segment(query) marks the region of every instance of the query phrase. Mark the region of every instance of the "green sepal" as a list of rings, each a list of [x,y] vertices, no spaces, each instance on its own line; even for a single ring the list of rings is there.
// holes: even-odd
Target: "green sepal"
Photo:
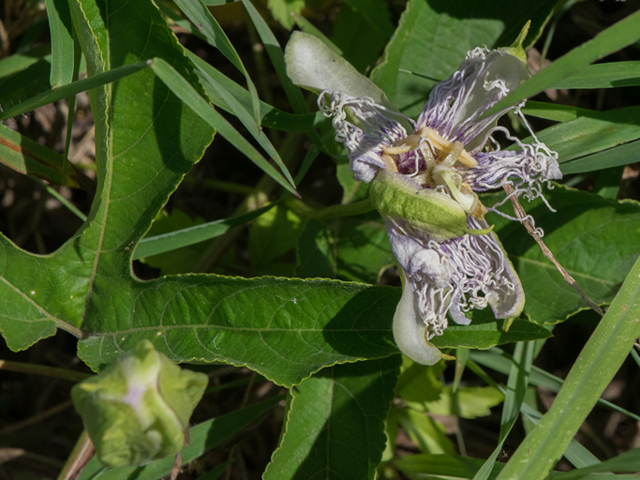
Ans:
[[[523,27],[521,31],[516,39],[511,46],[500,49],[516,57],[526,64],[527,62],[527,58],[526,53],[522,46],[522,45],[528,34],[532,20],[528,20]]]
[[[417,233],[439,242],[462,236],[468,233],[476,235],[488,233],[492,228],[477,230],[467,228],[467,216],[460,204],[448,196],[435,190],[422,187],[406,176],[385,170],[380,170],[370,184],[370,196],[372,204],[384,218],[407,221]]]
[[[184,445],[184,431],[188,426],[190,416],[204,393],[208,380],[206,375],[181,368],[174,364],[164,355],[156,351],[149,340],[142,340],[131,350],[117,359],[101,373],[74,386],[70,392],[76,409],[81,415],[100,461],[111,468],[142,465],[154,460],[178,453]]]

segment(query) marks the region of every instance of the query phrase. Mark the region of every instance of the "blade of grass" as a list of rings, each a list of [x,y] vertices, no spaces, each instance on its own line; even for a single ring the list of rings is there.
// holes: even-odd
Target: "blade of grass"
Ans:
[[[225,90],[225,88],[220,84],[204,70],[197,65],[201,75],[207,83],[209,87],[215,91],[218,97],[222,98],[226,105],[228,105],[232,112],[241,122],[258,143],[268,154],[278,166],[289,183],[295,186],[294,181],[275,148],[267,137],[263,131],[253,119],[250,114],[235,97]]]
[[[6,110],[0,114],[0,120],[5,120],[12,117],[23,114],[39,107],[100,86],[106,84],[114,82],[149,66],[145,63],[137,63],[116,68],[106,72],[75,82],[64,85],[38,95],[16,105]]]
[[[53,88],[72,82],[74,67],[74,42],[72,34],[72,25],[70,12],[68,2],[64,0],[45,0],[47,16],[48,16],[51,39],[51,66],[50,83]]]
[[[586,67],[593,62],[619,50],[637,41],[640,37],[640,11],[637,11],[603,31],[591,40],[574,49],[526,81],[487,111],[481,118],[485,118],[513,105],[548,88],[549,88]]]
[[[221,235],[230,229],[243,224],[256,218],[271,209],[278,202],[274,202],[264,207],[249,212],[245,214],[239,215],[168,233],[151,237],[144,238],[137,247],[133,255],[134,260],[160,254],[217,237]]]
[[[534,342],[519,342],[516,346],[513,360],[511,365],[503,407],[498,445],[494,451],[474,476],[473,480],[488,480],[496,464],[497,457],[502,450],[505,440],[515,424],[519,416],[528,384],[533,357]]]
[[[640,61],[628,61],[626,62],[614,62],[591,65],[576,74],[562,80],[552,87],[556,89],[588,89],[636,86],[640,85]]]
[[[217,92],[208,83],[202,72],[204,71],[238,101],[247,111],[251,110],[251,99],[248,91],[193,53],[187,50],[187,54],[192,62],[197,66],[196,72],[199,76],[201,82],[212,102],[216,106],[232,113],[231,108]],[[262,126],[286,131],[303,132],[316,128],[327,119],[320,111],[314,113],[300,114],[293,114],[283,111],[260,100],[261,118]]]
[[[16,53],[4,59],[0,60],[0,79],[7,77],[21,71],[25,70],[39,61],[43,59],[50,59],[50,49],[49,45],[42,45],[23,53]]]
[[[452,386],[452,393],[455,394],[458,388],[469,357],[469,349],[461,347],[456,349],[456,360],[455,367],[454,380]]]
[[[39,179],[35,177],[29,177],[44,189],[52,196],[55,198],[63,205],[74,214],[82,221],[86,221],[87,216],[83,213],[68,200],[64,197],[52,187]]]
[[[564,453],[571,462],[578,468],[599,463],[599,460],[578,442],[572,439]],[[476,363],[472,360],[468,360],[468,368],[473,371],[479,378],[489,385],[493,386],[502,392],[506,396],[506,392],[505,388],[498,384]],[[537,409],[524,402],[520,406],[520,412],[536,426],[543,416]]]
[[[239,55],[218,23],[201,1],[202,0],[175,0],[176,4],[180,9],[204,35],[209,44],[217,48],[245,77],[252,101],[252,112],[256,127],[260,127],[260,107],[258,95],[256,88],[247,71]]]
[[[162,59],[156,58],[147,62],[154,72],[173,92],[177,96],[198,115],[236,148],[245,155],[272,178],[290,192],[297,196],[295,189],[236,129],[202,97],[198,93],[172,66]]]
[[[257,10],[249,0],[241,0],[246,9],[265,47],[266,52],[269,56],[294,112],[300,114],[308,113],[308,109],[300,88],[294,85],[287,75],[283,51],[275,36]]]
[[[470,353],[471,358],[476,362],[503,374],[508,374],[512,360],[510,355],[497,347],[493,347],[487,351],[474,351]],[[535,386],[544,388],[553,392],[558,392],[564,383],[562,379],[535,366],[531,369],[530,384]],[[620,412],[640,422],[640,416],[608,401],[600,398],[597,402],[598,405]]]
[[[613,458],[594,465],[555,475],[553,477],[563,480],[574,480],[582,478],[591,473],[609,472],[618,473],[635,473],[640,472],[640,448],[635,448]]]
[[[560,122],[565,122],[573,120],[580,116],[594,116],[597,112],[592,110],[576,107],[564,105],[559,105],[550,103],[534,101],[527,101],[526,106],[522,108],[522,112],[526,115]]]
[[[553,467],[602,393],[622,364],[640,331],[640,258],[634,265],[610,307],[580,354],[549,411],[526,438],[511,458],[498,478],[503,479],[527,478],[532,480],[543,479]]]
[[[304,178],[309,169],[320,152],[316,146],[312,145],[306,153],[302,163],[298,172],[295,178],[296,184],[300,184],[300,183]]]
[[[70,163],[65,171],[64,157],[50,149],[35,142],[5,126],[0,123],[0,162],[19,173],[36,177],[58,184],[76,188],[80,187],[80,180],[85,177]]]
[[[617,166],[625,165],[637,162],[640,154],[640,140],[638,140],[582,157],[573,159],[560,165],[561,170],[564,174],[589,172]]]

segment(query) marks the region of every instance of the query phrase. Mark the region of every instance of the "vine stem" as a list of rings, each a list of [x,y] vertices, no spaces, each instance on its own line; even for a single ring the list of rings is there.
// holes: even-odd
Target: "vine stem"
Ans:
[[[507,195],[510,195],[510,199],[515,211],[516,216],[521,220],[527,231],[539,245],[543,254],[553,263],[564,279],[568,284],[572,286],[589,307],[601,316],[603,316],[604,312],[601,307],[594,302],[579,286],[575,280],[555,258],[551,251],[548,248],[535,228],[532,221],[528,218],[526,212],[519,202],[517,196],[511,194],[515,191],[511,185],[507,184],[502,185]]]
[[[78,477],[86,465],[91,459],[94,453],[94,448],[86,429],[83,431],[76,444],[64,467],[56,480],[70,480]]]

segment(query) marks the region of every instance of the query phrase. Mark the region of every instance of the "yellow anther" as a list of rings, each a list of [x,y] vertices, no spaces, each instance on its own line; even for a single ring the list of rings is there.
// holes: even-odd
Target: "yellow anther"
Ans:
[[[441,151],[446,155],[449,154],[454,147],[454,143],[445,139],[433,129],[429,127],[423,127],[419,132],[421,136],[431,141],[435,149]],[[463,149],[460,154],[457,160],[464,165],[468,167],[473,167],[477,166],[477,162],[467,151]]]
[[[381,158],[384,163],[385,163],[386,167],[386,169],[395,172],[398,172],[396,164],[392,157],[386,153],[382,153]]]
[[[479,201],[478,200],[478,204],[476,208],[472,214],[474,217],[480,220],[484,220],[484,217],[487,212],[488,214],[488,211],[486,207]]]
[[[391,155],[396,155],[408,152],[414,149],[419,145],[422,138],[420,135],[410,135],[395,143],[394,146],[388,147],[387,146],[383,147],[384,152]]]

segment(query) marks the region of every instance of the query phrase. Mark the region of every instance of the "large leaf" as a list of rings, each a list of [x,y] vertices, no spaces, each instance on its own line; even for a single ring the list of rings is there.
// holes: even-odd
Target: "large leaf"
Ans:
[[[92,109],[96,124],[96,152],[98,185],[90,215],[81,230],[59,250],[49,257],[31,256],[0,236],[0,299],[0,327],[11,349],[24,349],[39,339],[53,334],[58,326],[80,337],[86,335],[81,330],[118,320],[115,311],[105,317],[95,311],[94,302],[111,295],[98,284],[108,278],[128,278],[131,283],[130,256],[134,245],[143,234],[180,179],[201,156],[212,135],[211,130],[205,126],[171,94],[148,68],[113,84],[103,85],[91,91]],[[189,65],[176,38],[164,24],[156,8],[149,2],[130,3],[107,14],[104,3],[88,0],[71,4],[72,16],[87,62],[89,80],[108,70],[129,65],[138,70],[139,60],[155,56],[166,57],[188,77]]]
[[[382,62],[372,73],[372,79],[404,113],[413,116],[419,112],[435,82],[407,72],[412,72],[439,80],[447,78],[465,58],[468,51],[481,46],[508,46],[515,38],[527,20],[533,20],[527,44],[536,39],[557,0],[533,0],[519,1],[516,8],[511,0],[486,0],[471,2],[453,2],[449,0],[410,0],[393,37],[386,49]]]
[[[385,288],[371,289],[364,285],[265,278],[250,280],[202,275],[167,277],[144,283],[131,276],[131,257],[138,243],[178,182],[200,156],[211,137],[211,130],[164,86],[149,68],[91,92],[92,107],[96,123],[98,189],[89,218],[79,233],[50,257],[31,256],[4,239],[0,240],[0,326],[11,348],[20,350],[61,327],[82,339],[78,353],[93,368],[98,369],[141,338],[148,338],[174,361],[227,361],[235,365],[246,364],[276,381],[290,386],[325,366],[368,358],[379,358],[398,352],[391,340],[390,321],[400,293],[397,289]],[[103,3],[86,0],[70,9],[88,62],[89,77],[143,58],[164,58],[181,77],[192,81],[195,88],[201,90],[178,43],[150,2],[125,3],[107,16]]]
[[[522,205],[545,232],[543,240],[558,260],[590,297],[598,304],[610,303],[640,252],[640,206],[637,202],[627,201],[620,202],[585,192],[558,186],[544,194],[557,213],[553,213],[539,200]],[[536,323],[556,323],[587,307],[571,286],[567,284],[550,261],[544,257],[539,247],[520,224],[490,214],[486,219],[495,226],[518,272],[526,293],[525,311]],[[482,202],[489,206],[493,205],[502,196],[486,196]],[[513,214],[509,206],[504,209]]]
[[[326,366],[369,358],[379,358],[398,352],[392,340],[391,319],[400,293],[398,289],[380,287],[372,288],[362,285],[320,280],[310,281],[263,278],[250,280],[213,276],[194,275],[178,277],[169,277],[146,283],[115,279],[106,279],[98,283],[99,287],[110,294],[93,298],[94,316],[90,317],[87,327],[93,330],[79,346],[79,356],[94,368],[108,362],[143,338],[148,338],[173,361],[222,361],[236,365],[246,365],[279,384],[291,386]]]
[[[385,447],[384,421],[390,406],[401,361],[400,355],[394,355],[389,358],[333,367],[325,370],[303,382],[292,390],[287,418],[279,445],[264,475],[265,480],[372,479]]]

